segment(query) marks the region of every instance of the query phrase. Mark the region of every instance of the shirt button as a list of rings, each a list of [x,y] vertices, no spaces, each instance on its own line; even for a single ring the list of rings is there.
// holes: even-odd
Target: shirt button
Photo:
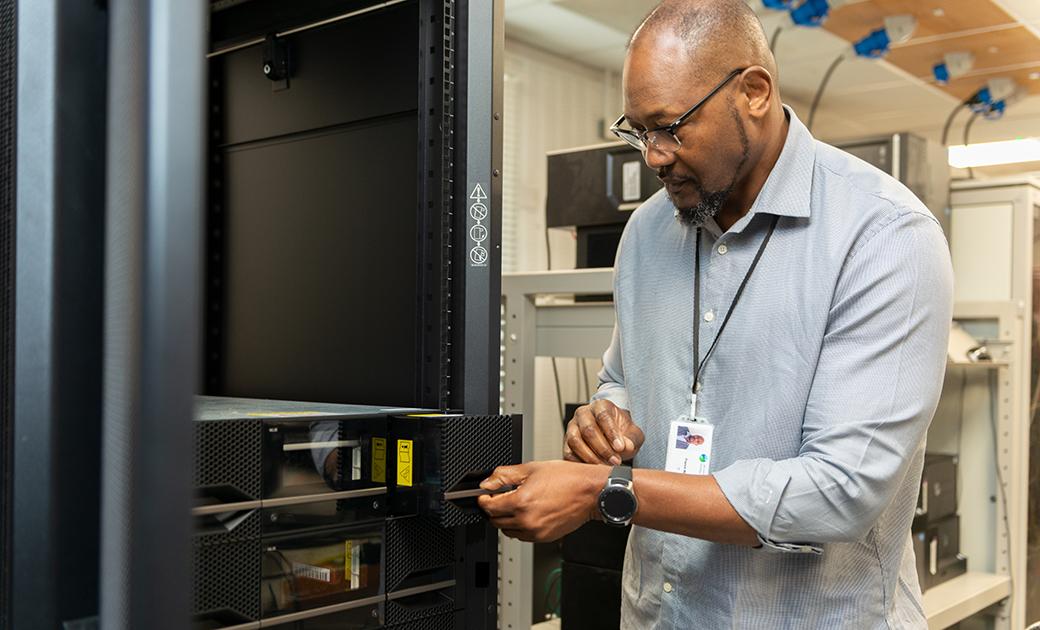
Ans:
[[[663,590],[667,593],[668,593],[672,592],[673,588],[671,584],[672,583],[666,582],[663,585]]]
[[[704,317],[703,315],[705,321],[710,323],[711,322],[715,319],[715,315],[713,311],[709,310],[710,311],[705,312]]]
[[[724,244],[718,246],[717,250],[718,254],[723,255],[725,255],[728,251],[728,247]]]

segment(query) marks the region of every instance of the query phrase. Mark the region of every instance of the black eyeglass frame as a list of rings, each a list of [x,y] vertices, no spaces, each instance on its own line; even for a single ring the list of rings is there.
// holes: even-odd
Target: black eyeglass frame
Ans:
[[[648,142],[647,138],[652,134],[667,131],[677,145],[676,151],[683,146],[676,133],[677,129],[688,120],[691,116],[735,77],[749,69],[745,67],[733,70],[704,97],[671,123],[648,130],[638,131],[634,129],[624,129],[619,126],[627,119],[623,113],[610,128],[611,132],[620,139],[637,149],[644,152],[648,150],[651,144],[659,150],[664,150],[657,147],[657,143]]]

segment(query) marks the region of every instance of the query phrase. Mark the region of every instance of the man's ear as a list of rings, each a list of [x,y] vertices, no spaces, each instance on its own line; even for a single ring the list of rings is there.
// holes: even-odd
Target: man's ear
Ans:
[[[753,118],[759,119],[765,117],[770,110],[772,97],[774,89],[774,79],[766,69],[760,66],[753,66],[743,73],[742,89],[747,100],[748,114]]]

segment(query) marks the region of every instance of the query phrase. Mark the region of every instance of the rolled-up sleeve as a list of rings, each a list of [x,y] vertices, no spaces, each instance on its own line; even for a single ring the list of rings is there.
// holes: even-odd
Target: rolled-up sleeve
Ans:
[[[858,541],[865,537],[892,499],[913,455],[922,443],[939,398],[943,381],[952,308],[952,271],[947,245],[937,223],[918,212],[905,212],[881,227],[849,255],[836,286],[826,331],[806,407],[799,456],[784,460],[752,459],[737,461],[713,475],[738,514],[763,538],[773,541],[826,543]]]

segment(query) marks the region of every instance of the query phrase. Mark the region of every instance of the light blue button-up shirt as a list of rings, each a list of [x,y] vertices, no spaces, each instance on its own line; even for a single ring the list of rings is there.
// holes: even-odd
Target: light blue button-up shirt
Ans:
[[[952,307],[952,271],[947,244],[937,221],[913,194],[894,179],[862,161],[814,139],[789,108],[790,127],[782,153],[749,213],[723,234],[711,219],[701,229],[701,313],[693,313],[695,228],[681,225],[662,191],[633,213],[622,238],[615,269],[616,326],[595,398],[607,398],[629,411],[647,438],[634,462],[638,468],[665,469],[669,424],[689,410],[694,363],[693,325],[700,326],[701,356],[711,344],[774,214],[781,216],[774,235],[703,374],[697,414],[715,425],[711,472],[735,509],[767,543],[812,543],[822,554],[780,552],[768,545],[752,550],[634,526],[628,545],[623,580],[622,628],[673,628],[925,628],[910,532],[922,469],[925,435],[941,392]]]

